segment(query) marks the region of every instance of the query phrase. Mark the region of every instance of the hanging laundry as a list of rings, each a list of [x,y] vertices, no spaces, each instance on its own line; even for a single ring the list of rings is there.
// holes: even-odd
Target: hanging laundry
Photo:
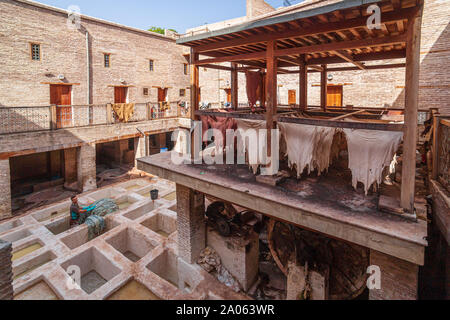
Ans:
[[[279,126],[286,143],[286,154],[288,158],[289,165],[291,169],[295,166],[297,171],[297,177],[300,177],[306,167],[308,168],[308,174],[315,169],[317,169],[319,174],[328,169],[330,162],[331,147],[336,129],[334,128],[295,124],[289,123],[278,123]]]
[[[128,122],[134,114],[134,103],[120,103],[118,104],[114,104],[113,103],[112,108],[117,118],[120,122]]]
[[[365,130],[343,129],[347,139],[349,155],[349,167],[352,172],[352,183],[354,188],[357,189],[357,183],[360,182],[364,184],[364,188],[366,195],[372,184],[376,182],[379,184],[382,182],[383,174],[383,169],[388,166],[391,166],[392,160],[403,138],[403,132],[396,132],[369,130]]]

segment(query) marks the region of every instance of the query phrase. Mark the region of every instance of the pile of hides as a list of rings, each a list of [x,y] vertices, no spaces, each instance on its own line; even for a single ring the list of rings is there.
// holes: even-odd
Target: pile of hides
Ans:
[[[292,170],[295,165],[297,172],[297,177],[299,178],[307,166],[308,170],[308,174],[315,169],[317,169],[319,175],[329,168],[331,156],[331,148],[335,132],[335,128],[324,127],[305,125],[299,125],[288,123],[278,123],[286,144],[286,154],[288,157],[289,165]]]
[[[128,122],[134,114],[134,103],[122,103],[118,104],[113,104],[112,107],[117,119],[121,122]]]
[[[255,110],[256,102],[261,99],[261,94],[263,89],[263,85],[264,77],[261,72],[252,72],[247,70],[245,73],[246,77],[246,88],[248,100],[248,103],[253,113]]]
[[[366,196],[371,185],[376,182],[379,184],[381,183],[383,170],[388,165],[392,173],[392,164],[396,161],[394,156],[403,138],[403,132],[376,131],[372,130],[365,130],[343,129],[347,139],[349,155],[349,167],[352,172],[352,183],[355,190],[358,182],[364,183]]]
[[[104,217],[119,210],[118,205],[111,199],[102,199],[95,202],[89,206],[84,208],[88,212],[80,217],[80,224],[85,223],[88,227],[88,231],[89,241],[101,234],[105,228],[105,224]]]
[[[217,279],[235,292],[241,292],[241,287],[239,283],[227,269],[221,264],[221,260],[218,254],[211,248],[207,246],[200,254],[200,256],[197,262],[203,269],[209,273],[215,272]]]
[[[98,236],[102,234],[102,233],[105,229],[106,226],[104,218],[99,216],[93,215],[91,216],[90,216],[86,219],[85,223],[88,227],[88,237],[89,241],[90,241]]]
[[[239,132],[242,138],[249,137],[249,141],[243,141],[243,146],[244,150],[238,150],[241,152],[245,152],[249,164],[252,169],[254,174],[256,174],[259,166],[261,163],[259,157],[259,146],[262,142],[265,146],[267,141],[259,141],[259,129],[267,129],[266,125],[266,121],[260,120],[250,120],[238,119],[236,121]],[[252,136],[250,132],[254,130],[256,133],[257,144],[252,143],[250,137]],[[254,158],[256,154],[256,159]]]
[[[237,130],[237,125],[235,119],[231,118],[210,116],[201,116],[202,126],[202,141],[207,142],[211,140],[211,137],[208,137],[207,133],[208,129],[212,129],[216,130],[222,134],[221,136],[214,136],[215,145],[217,150],[223,149],[225,145],[223,140],[226,139],[226,130]],[[219,110],[224,113],[229,112],[225,110]]]

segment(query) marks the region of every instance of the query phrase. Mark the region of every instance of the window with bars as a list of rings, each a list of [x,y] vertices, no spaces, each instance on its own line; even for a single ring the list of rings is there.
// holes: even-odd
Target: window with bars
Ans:
[[[35,61],[40,61],[41,59],[41,55],[40,44],[33,44],[32,42],[31,47],[31,59]]]
[[[104,66],[105,68],[109,68],[110,66],[110,54],[104,54]]]
[[[149,71],[154,71],[154,60],[149,60]]]
[[[148,96],[149,94],[149,89],[147,88],[143,88],[143,94],[144,96]]]
[[[180,89],[179,95],[181,96],[179,97],[184,97],[186,92],[185,93],[185,89]]]
[[[188,73],[188,64],[184,64],[184,74],[187,75]]]

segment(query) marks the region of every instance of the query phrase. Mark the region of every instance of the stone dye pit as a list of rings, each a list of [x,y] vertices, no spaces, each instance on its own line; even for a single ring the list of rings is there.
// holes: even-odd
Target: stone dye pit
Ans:
[[[189,299],[208,299],[213,296],[222,299],[243,299],[241,295],[235,294],[198,266],[187,264],[178,258],[177,239],[177,221],[175,191],[175,184],[155,177],[151,181],[147,179],[132,180],[88,193],[80,194],[79,199],[80,205],[84,206],[102,198],[112,198],[119,206],[119,211],[106,217],[106,227],[103,233],[89,242],[87,225],[70,228],[69,200],[35,211],[25,216],[11,220],[0,225],[0,238],[13,244],[12,255],[14,299],[22,300],[132,300]],[[150,198],[151,189],[159,189],[159,199],[154,202]],[[79,286],[70,279],[78,277]]]

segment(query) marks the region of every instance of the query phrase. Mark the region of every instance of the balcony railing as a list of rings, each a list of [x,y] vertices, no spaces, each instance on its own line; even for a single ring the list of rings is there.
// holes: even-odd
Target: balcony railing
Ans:
[[[112,104],[102,104],[98,105],[79,105],[57,106],[56,105],[44,106],[0,107],[0,134],[6,134],[30,132],[43,131],[112,124],[119,123],[114,114]],[[159,103],[136,103],[133,115],[128,122],[138,122],[161,119],[183,117],[189,117],[189,103],[176,101],[163,104]]]

